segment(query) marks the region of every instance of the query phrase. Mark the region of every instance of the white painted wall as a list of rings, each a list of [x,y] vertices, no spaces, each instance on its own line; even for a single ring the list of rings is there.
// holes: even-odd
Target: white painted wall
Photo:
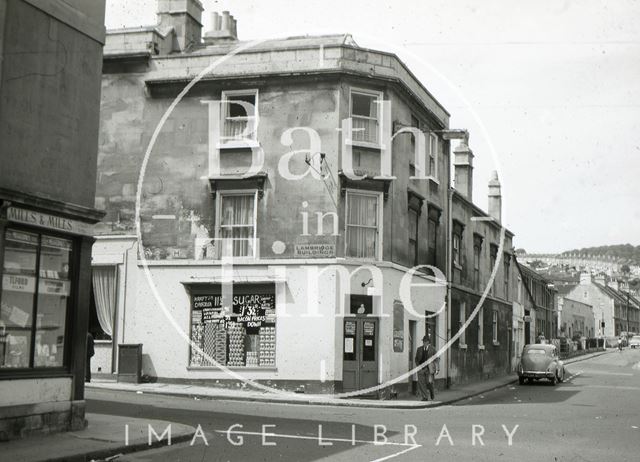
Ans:
[[[10,406],[41,403],[46,402],[71,401],[71,396],[72,378],[41,378],[31,379],[0,380],[0,406]]]

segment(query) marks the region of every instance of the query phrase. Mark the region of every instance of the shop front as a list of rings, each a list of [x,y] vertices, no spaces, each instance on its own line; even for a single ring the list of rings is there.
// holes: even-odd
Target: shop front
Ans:
[[[93,239],[90,235],[90,223],[66,216],[19,205],[8,204],[5,200],[0,219],[0,256],[2,275],[0,286],[0,397],[0,438],[6,440],[32,433],[77,429],[84,427],[84,378],[87,311],[84,303],[88,294],[84,274],[90,261],[90,248]],[[26,419],[29,425],[20,425]]]

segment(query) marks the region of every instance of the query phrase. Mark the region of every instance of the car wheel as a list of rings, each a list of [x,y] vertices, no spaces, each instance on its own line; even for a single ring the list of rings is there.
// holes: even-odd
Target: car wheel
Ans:
[[[520,378],[519,376],[519,383],[520,385],[524,385],[525,383],[525,378],[521,376]]]
[[[561,383],[564,381],[565,373],[564,368],[561,370],[561,374],[558,378],[558,382]]]
[[[556,385],[557,380],[555,374],[550,380],[551,385],[554,386]]]

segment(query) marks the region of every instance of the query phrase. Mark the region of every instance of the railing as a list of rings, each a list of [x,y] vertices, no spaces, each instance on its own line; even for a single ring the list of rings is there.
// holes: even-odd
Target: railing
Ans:
[[[353,133],[352,136],[352,140],[358,142],[378,143],[378,119],[364,118],[356,116],[352,116],[352,122],[353,120],[352,129]]]

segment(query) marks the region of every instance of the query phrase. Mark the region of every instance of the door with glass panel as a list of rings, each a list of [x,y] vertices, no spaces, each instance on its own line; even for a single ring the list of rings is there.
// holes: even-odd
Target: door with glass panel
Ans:
[[[378,385],[378,332],[378,319],[369,317],[350,317],[344,319],[343,362],[343,391],[346,392],[365,389]]]

